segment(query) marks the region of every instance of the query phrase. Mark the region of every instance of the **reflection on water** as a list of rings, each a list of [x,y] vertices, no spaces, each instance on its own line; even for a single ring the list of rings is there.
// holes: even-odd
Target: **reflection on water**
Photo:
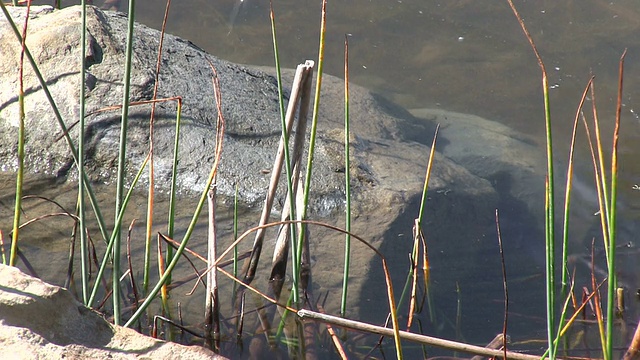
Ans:
[[[325,71],[336,76],[342,73],[342,48],[344,33],[350,36],[350,77],[354,82],[368,87],[407,108],[436,107],[479,115],[497,121],[534,136],[542,143],[543,126],[539,67],[506,2],[407,0],[393,2],[387,1],[357,0],[330,2],[328,6],[328,27]],[[564,167],[571,123],[581,93],[592,71],[595,75],[598,106],[605,134],[610,134],[617,84],[618,58],[625,47],[629,48],[625,73],[627,79],[638,79],[640,11],[635,0],[617,1],[585,0],[578,2],[522,2],[517,5],[546,63],[550,79],[552,108],[558,164]],[[462,249],[450,239],[433,240],[432,247],[434,296],[438,312],[438,324],[432,324],[423,316],[425,331],[479,343],[489,341],[502,327],[502,291],[494,232],[475,223],[447,229],[455,239],[472,239],[473,246]],[[267,2],[254,0],[230,0],[220,1],[185,0],[173,4],[167,30],[186,38],[219,57],[242,63],[269,65],[273,64]],[[516,239],[514,247],[506,250],[512,306],[511,338],[542,339],[544,308],[542,295],[540,230],[517,205],[505,203],[502,211],[513,216],[511,220],[505,214],[505,237]],[[622,204],[619,230],[620,242],[629,246],[620,249],[621,279],[629,291],[630,319],[638,314],[634,293],[639,284],[636,225],[640,219],[640,191],[634,189],[640,182],[640,167],[635,159],[640,148],[639,85],[637,81],[626,81],[622,117],[620,195]],[[307,58],[316,58],[319,21],[319,1],[284,0],[274,2],[282,64],[292,67]],[[583,133],[578,139],[577,170],[580,181],[572,219],[572,263],[577,264],[579,285],[589,284],[589,259],[591,239],[601,248],[592,194],[591,165]],[[69,220],[58,220],[67,223],[63,229],[52,230],[46,225],[37,231],[40,244],[24,243],[26,253],[42,252],[51,259],[47,264],[64,263],[68,237]],[[164,9],[164,0],[138,2],[137,20],[156,28],[160,27]],[[390,264],[397,270],[395,284],[403,284],[407,250],[392,241],[385,241],[381,248],[395,260]],[[2,214],[10,214],[12,187],[0,191]],[[401,233],[408,233],[407,224],[393,224],[385,238],[394,239]],[[377,309],[384,305],[376,294],[363,294],[361,308],[369,302]],[[29,200],[25,205],[25,213],[42,213],[41,203]],[[42,271],[45,279],[60,283],[53,274],[65,273],[62,268]],[[459,302],[462,309],[462,328],[456,328]],[[374,315],[360,309],[361,318],[374,320]],[[7,229],[9,216],[3,216],[2,229]],[[144,201],[140,200],[140,213],[131,216],[141,218]],[[35,189],[49,184],[33,183]]]

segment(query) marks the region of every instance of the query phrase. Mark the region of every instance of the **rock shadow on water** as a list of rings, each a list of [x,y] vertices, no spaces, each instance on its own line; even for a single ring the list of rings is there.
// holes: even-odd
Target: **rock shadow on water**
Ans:
[[[509,334],[518,338],[530,337],[533,329],[544,328],[544,281],[543,277],[544,253],[544,233],[535,223],[527,205],[523,202],[509,196],[508,192],[498,191],[500,197],[494,201],[476,198],[472,196],[441,192],[432,192],[427,203],[423,230],[428,248],[430,267],[430,289],[433,321],[430,317],[427,302],[414,320],[414,324],[419,323],[424,334],[479,344],[487,344],[497,334],[502,332],[504,308],[504,295],[501,264],[494,214],[496,207],[500,212],[500,221],[510,297],[510,323]],[[386,258],[394,287],[395,300],[399,302],[407,276],[413,244],[412,229],[414,219],[418,216],[421,196],[414,196],[407,201],[406,208],[388,228],[379,249]],[[385,289],[384,276],[380,260],[376,258],[369,263],[370,272],[359,298],[359,319],[379,325],[384,323],[389,307]],[[406,328],[408,307],[409,287],[398,313],[402,330]],[[523,316],[538,318],[542,321],[524,320]],[[419,332],[415,324],[410,331]],[[425,292],[421,288],[417,299]],[[461,319],[456,319],[459,310]],[[421,263],[419,272],[422,279]]]

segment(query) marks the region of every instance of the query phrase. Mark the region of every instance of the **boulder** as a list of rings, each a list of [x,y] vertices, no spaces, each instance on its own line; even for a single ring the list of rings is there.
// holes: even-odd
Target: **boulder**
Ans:
[[[238,183],[240,200],[251,206],[262,204],[270,175],[263,170],[271,169],[280,136],[280,127],[277,85],[274,77],[258,69],[232,64],[209,55],[189,42],[167,34],[164,41],[158,88],[158,98],[182,96],[183,102],[179,157],[178,185],[184,192],[201,192],[213,163],[216,113],[210,62],[217,68],[222,94],[222,109],[226,122],[223,156],[218,179],[218,195],[232,197]],[[383,206],[401,206],[408,196],[421,192],[425,166],[434,125],[415,118],[405,111],[382,101],[365,89],[354,85],[351,89],[351,128],[353,140],[352,195],[365,209]],[[123,14],[87,7],[86,110],[90,114],[86,120],[86,163],[93,180],[109,182],[116,171],[121,111],[94,112],[106,107],[121,104],[127,20]],[[71,7],[56,11],[49,7],[33,7],[30,16],[27,44],[45,79],[67,127],[77,122],[79,113],[80,7]],[[341,207],[344,201],[342,80],[325,74],[312,183],[312,208],[321,215]],[[25,63],[26,163],[29,172],[50,174],[61,179],[74,179],[75,169],[68,145],[59,138],[61,130],[30,66]],[[15,170],[18,114],[18,62],[21,46],[4,20],[0,25],[0,130],[5,135],[0,140],[0,163],[4,170]],[[151,100],[155,82],[154,75],[160,32],[136,23],[134,35],[130,101]],[[431,189],[482,197],[495,197],[495,192],[490,183],[439,155],[431,179]],[[156,182],[161,189],[167,189],[172,162],[176,111],[176,102],[162,102],[157,105],[154,138]],[[127,165],[129,174],[135,173],[148,152],[150,105],[130,107],[128,126]],[[25,8],[8,8],[17,24],[23,24]],[[289,94],[290,81],[285,81],[285,97]],[[76,138],[77,128],[72,128],[71,133]]]
[[[129,359],[145,358],[194,360],[199,359],[225,359],[202,347],[181,345],[158,340],[142,335],[131,329],[112,325],[99,314],[77,302],[66,289],[46,283],[23,273],[16,268],[0,264],[0,343],[4,355],[11,354],[12,359]]]

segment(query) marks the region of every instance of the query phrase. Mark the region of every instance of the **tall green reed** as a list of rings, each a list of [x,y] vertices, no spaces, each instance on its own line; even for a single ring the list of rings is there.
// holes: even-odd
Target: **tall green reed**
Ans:
[[[512,0],[507,0],[522,29],[535,55],[542,74],[542,82],[544,110],[547,165],[547,172],[545,182],[545,245],[546,261],[545,274],[546,296],[547,326],[547,337],[549,357],[554,360],[556,356],[556,349],[553,344],[556,337],[556,306],[555,287],[556,283],[555,278],[555,221],[554,206],[555,202],[554,193],[554,177],[553,154],[550,107],[549,98],[549,88],[547,74],[545,66],[535,45],[520,15],[513,4]]]
[[[283,142],[284,157],[287,188],[289,196],[289,209],[290,219],[295,219],[296,212],[294,199],[295,195],[293,188],[294,187],[292,175],[291,160],[289,149],[289,135],[286,122],[280,61],[279,57],[275,19],[275,15],[273,9],[273,4],[270,0],[270,21],[272,36],[272,40],[277,81],[281,127]],[[298,303],[299,299],[298,287],[299,281],[299,263],[296,258],[292,255],[293,279],[292,295],[295,303]],[[292,254],[297,254],[296,231],[296,226],[289,226],[292,245]]]
[[[18,246],[21,208],[23,185],[24,162],[25,130],[24,80],[24,57],[26,49],[26,39],[29,15],[31,2],[29,0],[27,8],[21,41],[21,47],[19,69],[19,94],[18,98],[19,110],[18,149],[17,157],[18,159],[18,165],[16,181],[16,190],[12,236],[9,265],[15,266]]]
[[[116,179],[116,195],[115,210],[117,214],[123,207],[123,197],[126,172],[126,151],[128,122],[129,102],[133,49],[134,34],[135,14],[135,0],[129,0],[127,37],[126,44],[123,86],[122,112],[121,114],[120,135],[117,172]],[[113,300],[114,324],[119,325],[121,321],[120,304],[120,290],[119,281],[121,270],[120,271],[121,241],[119,231],[115,232],[115,241],[113,249],[112,296]]]
[[[308,155],[305,178],[303,208],[299,209],[300,213],[300,218],[304,220],[307,219],[307,213],[309,201],[313,163],[317,133],[317,126],[319,114],[320,96],[324,64],[325,37],[326,31],[326,0],[322,1],[321,15],[320,34],[318,56],[317,74],[312,116],[312,121],[309,142]],[[302,251],[306,224],[302,223],[300,232],[297,241],[297,252],[295,252],[294,263],[300,263],[302,256]],[[296,293],[293,298],[296,299]],[[299,276],[295,274],[293,276]]]
[[[344,317],[346,313],[346,309],[348,290],[349,271],[350,267],[351,241],[351,199],[350,154],[349,110],[349,77],[348,36],[345,34],[344,53],[344,89],[345,93],[344,104],[344,138],[345,186],[345,229],[347,232],[345,235],[344,266],[343,271],[343,282],[340,311],[341,316]]]
[[[80,246],[81,276],[83,303],[88,304],[89,276],[89,253],[87,235],[85,230],[87,227],[85,209],[85,169],[84,165],[85,153],[85,121],[86,109],[85,105],[86,89],[86,34],[87,30],[86,21],[86,0],[81,0],[81,46],[80,92],[79,111],[78,134],[78,161],[77,165],[78,171],[78,210],[80,233]]]

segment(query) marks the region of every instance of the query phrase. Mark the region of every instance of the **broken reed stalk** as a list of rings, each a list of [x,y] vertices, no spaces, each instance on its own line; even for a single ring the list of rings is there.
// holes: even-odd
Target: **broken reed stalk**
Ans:
[[[282,169],[283,164],[288,153],[288,145],[285,138],[285,134],[290,134],[295,118],[295,113],[300,97],[301,85],[306,78],[311,78],[314,64],[309,60],[303,65],[299,65],[295,75],[285,120],[285,124],[274,163],[271,173],[270,182],[259,222],[259,227],[267,224],[271,211]],[[251,258],[245,263],[244,276],[244,282],[249,283],[253,280],[261,252],[265,233],[265,228],[260,228],[255,235]],[[300,116],[305,115],[307,110],[302,114],[302,110],[308,108],[308,103],[304,106],[300,106],[301,112]]]
[[[289,126],[289,121],[295,121],[295,114],[300,103],[300,111],[296,125],[296,129],[293,146],[293,154],[291,158],[292,176],[291,180],[293,195],[288,193],[286,197],[282,212],[281,221],[289,220],[293,215],[290,211],[293,207],[289,204],[290,199],[296,199],[298,192],[302,192],[302,186],[299,185],[301,166],[301,161],[304,148],[307,123],[307,111],[302,110],[308,108],[312,78],[313,62],[307,60],[307,63],[298,65],[295,75],[291,94],[286,116],[287,126]],[[276,242],[273,256],[270,280],[275,282],[273,284],[280,284],[280,288],[274,290],[277,298],[279,297],[281,287],[285,276],[289,245],[289,241],[295,241],[290,236],[289,225],[283,225],[279,232],[278,240]],[[277,158],[276,161],[284,159]]]
[[[628,360],[637,359],[639,355],[640,347],[640,320],[637,326],[633,337],[628,349],[625,353],[623,357],[623,360]]]
[[[443,339],[403,331],[399,331],[399,337],[404,340],[407,340],[423,344],[466,353],[482,355],[489,357],[495,357],[502,358],[505,353],[501,350],[491,349]],[[354,330],[377,334],[385,336],[394,336],[394,331],[391,329],[357,321],[342,318],[302,309],[297,312],[298,316],[303,320],[309,319],[347,328]],[[507,351],[507,359],[520,360],[540,360],[540,356],[530,355],[514,352]]]
[[[218,287],[217,271],[214,267],[207,275],[206,281],[205,300],[205,345],[217,352],[220,350],[220,325]],[[213,263],[217,257],[217,241],[215,211],[216,185],[216,180],[214,177],[214,184],[207,194],[208,214],[208,234],[207,257],[208,263]]]

